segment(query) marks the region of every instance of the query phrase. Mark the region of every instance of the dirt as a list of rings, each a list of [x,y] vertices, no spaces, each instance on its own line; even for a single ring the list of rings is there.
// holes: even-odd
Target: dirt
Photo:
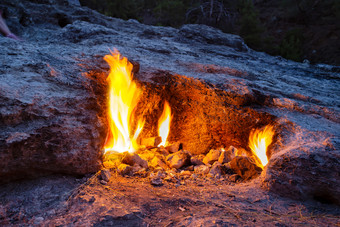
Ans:
[[[39,179],[16,182],[1,186],[0,225],[5,226],[66,226],[187,226],[231,226],[235,225],[260,226],[298,226],[302,225],[313,226],[335,226],[340,224],[340,207],[313,201],[300,202],[280,197],[260,189],[258,179],[249,182],[233,183],[225,178],[216,179],[210,178],[183,179],[178,183],[164,181],[163,186],[152,186],[148,177],[135,176],[131,177],[123,177],[114,172],[107,186],[100,184],[98,179],[97,174],[79,179],[67,176],[51,176]]]

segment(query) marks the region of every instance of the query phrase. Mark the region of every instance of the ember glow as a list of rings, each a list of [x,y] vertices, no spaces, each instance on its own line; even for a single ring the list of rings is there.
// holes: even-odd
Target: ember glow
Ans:
[[[272,139],[274,135],[274,133],[273,126],[269,125],[267,125],[263,130],[257,129],[256,130],[251,132],[249,138],[249,146],[253,153],[258,159],[259,160],[256,160],[258,165],[262,168],[267,165],[268,161],[268,159],[267,154],[266,156],[268,146],[272,143]]]
[[[158,124],[158,135],[162,137],[162,141],[160,145],[158,146],[165,146],[166,144],[167,138],[169,134],[170,130],[170,125],[172,118],[171,113],[171,109],[168,102],[166,101],[165,101],[163,113],[159,119]]]
[[[105,151],[126,152],[124,151],[134,152],[138,147],[136,140],[144,125],[144,120],[138,120],[136,124],[136,129],[134,134],[132,137],[132,127],[135,121],[134,116],[134,110],[141,96],[141,90],[138,88],[136,83],[132,80],[133,76],[132,71],[133,66],[126,57],[121,57],[118,51],[113,51],[111,55],[107,55],[103,58],[110,66],[110,72],[107,78],[109,86],[109,115],[109,130],[104,147]]]

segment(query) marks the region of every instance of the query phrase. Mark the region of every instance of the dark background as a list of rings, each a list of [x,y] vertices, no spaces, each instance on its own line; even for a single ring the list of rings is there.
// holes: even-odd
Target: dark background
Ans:
[[[124,19],[136,19],[142,23],[160,26],[168,26],[179,27],[184,24],[191,23],[197,23],[206,24],[220,29],[225,32],[237,34],[243,37],[248,46],[256,50],[266,52],[272,55],[280,55],[291,60],[300,61],[307,59],[312,63],[326,63],[340,66],[340,0],[199,0],[201,1],[186,0],[80,0],[81,5],[94,9],[108,16],[116,17]]]

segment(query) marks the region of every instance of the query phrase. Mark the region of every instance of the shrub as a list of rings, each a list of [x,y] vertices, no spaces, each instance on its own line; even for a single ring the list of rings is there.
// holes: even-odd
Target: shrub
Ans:
[[[303,34],[301,30],[296,28],[288,31],[280,45],[280,54],[282,57],[296,61],[301,61],[302,59],[303,52],[302,48],[303,38]]]
[[[261,42],[262,37],[261,37],[264,30],[259,20],[257,11],[256,11],[252,2],[252,0],[240,0],[239,8],[241,16],[240,21],[240,34],[244,39],[247,44],[248,45],[253,48],[258,49],[262,46],[261,45],[262,41]]]

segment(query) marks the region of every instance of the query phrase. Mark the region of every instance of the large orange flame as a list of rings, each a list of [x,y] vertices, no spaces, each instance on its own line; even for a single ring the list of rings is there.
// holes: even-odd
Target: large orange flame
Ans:
[[[263,130],[256,129],[256,130],[251,132],[249,138],[249,146],[253,153],[257,158],[259,160],[256,160],[257,164],[262,168],[267,165],[268,162],[267,151],[268,146],[272,143],[272,139],[274,135],[273,125],[267,125]]]
[[[109,86],[109,130],[104,147],[105,151],[126,152],[124,151],[134,152],[138,147],[136,140],[144,125],[144,120],[139,120],[137,123],[137,128],[133,136],[131,132],[134,121],[134,110],[141,96],[141,90],[137,87],[136,83],[132,80],[133,76],[132,71],[133,66],[126,57],[121,58],[119,52],[115,50],[111,55],[107,55],[103,58],[110,66],[110,72],[107,78]]]
[[[160,145],[165,146],[166,144],[167,138],[169,134],[170,130],[170,125],[172,118],[171,113],[171,109],[169,104],[166,100],[164,104],[164,109],[162,114],[158,122],[158,135],[162,137],[162,141]]]

